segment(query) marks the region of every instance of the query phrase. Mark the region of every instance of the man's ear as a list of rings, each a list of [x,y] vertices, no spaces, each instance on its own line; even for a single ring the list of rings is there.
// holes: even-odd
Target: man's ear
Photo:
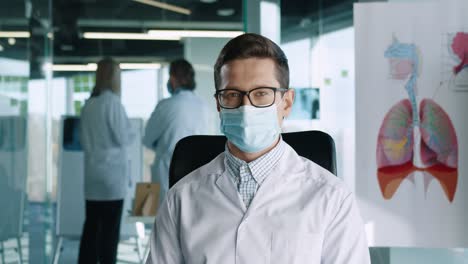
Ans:
[[[286,91],[283,97],[283,102],[282,106],[283,118],[289,116],[290,112],[291,112],[294,101],[295,95],[295,91],[293,88],[289,88],[287,92]]]

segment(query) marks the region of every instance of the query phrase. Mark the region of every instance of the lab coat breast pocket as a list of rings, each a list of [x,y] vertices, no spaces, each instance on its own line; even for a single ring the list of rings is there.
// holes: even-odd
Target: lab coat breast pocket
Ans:
[[[297,232],[277,231],[272,234],[271,239],[271,245],[270,264],[320,264],[321,260],[322,251],[323,235],[318,233],[303,233]]]

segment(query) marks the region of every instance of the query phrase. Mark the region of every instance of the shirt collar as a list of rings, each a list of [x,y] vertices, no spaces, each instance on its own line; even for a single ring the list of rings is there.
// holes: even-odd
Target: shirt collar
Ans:
[[[193,91],[184,87],[179,87],[177,88],[176,88],[172,94],[172,95],[176,95],[180,93],[190,92]]]
[[[225,163],[230,173],[236,180],[240,178],[240,169],[242,166],[246,166],[248,170],[258,184],[261,184],[272,171],[277,164],[285,150],[285,144],[281,137],[278,143],[272,150],[261,156],[255,160],[248,163],[234,156],[230,151],[226,142],[225,151]]]

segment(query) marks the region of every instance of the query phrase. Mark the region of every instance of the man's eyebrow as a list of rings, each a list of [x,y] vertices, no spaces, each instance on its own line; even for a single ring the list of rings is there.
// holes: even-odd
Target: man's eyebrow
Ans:
[[[253,89],[266,87],[269,88],[278,88],[274,85],[267,85],[263,84],[265,85],[259,85],[251,86],[253,87],[248,90],[253,90]],[[222,89],[233,89],[240,90],[240,87],[238,86],[227,86],[224,88]]]
[[[227,86],[223,89],[234,89],[239,90],[241,89],[237,86]]]

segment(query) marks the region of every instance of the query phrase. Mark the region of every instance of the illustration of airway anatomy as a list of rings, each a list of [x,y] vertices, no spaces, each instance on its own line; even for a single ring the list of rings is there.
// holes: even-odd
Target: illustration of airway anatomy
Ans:
[[[415,177],[423,177],[426,195],[430,183],[434,178],[439,182],[448,200],[452,203],[456,193],[458,177],[458,146],[456,132],[449,116],[443,108],[432,99],[426,98],[418,99],[416,87],[419,66],[419,56],[415,44],[401,43],[396,38],[383,55],[390,61],[391,79],[406,81],[405,88],[409,98],[402,100],[393,106],[385,116],[379,131],[377,143],[377,174],[380,187],[384,199],[391,199],[405,179],[415,183]]]

